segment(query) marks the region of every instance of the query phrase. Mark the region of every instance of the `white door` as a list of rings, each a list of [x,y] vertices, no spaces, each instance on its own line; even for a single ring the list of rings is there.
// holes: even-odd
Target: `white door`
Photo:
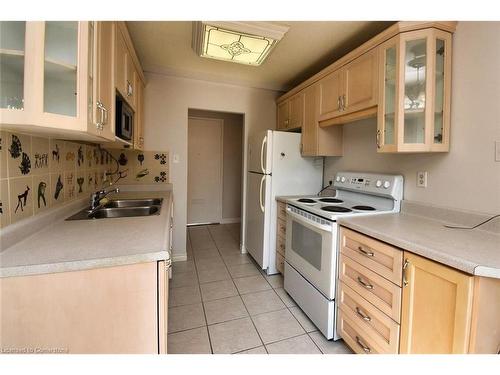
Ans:
[[[268,268],[269,258],[267,252],[267,241],[269,234],[269,198],[267,198],[270,188],[270,176],[256,173],[247,173],[247,201],[246,224],[246,249],[258,264],[264,269]]]
[[[188,224],[215,223],[220,223],[222,218],[222,146],[223,120],[219,119],[189,118],[188,123],[188,169],[187,220]]]

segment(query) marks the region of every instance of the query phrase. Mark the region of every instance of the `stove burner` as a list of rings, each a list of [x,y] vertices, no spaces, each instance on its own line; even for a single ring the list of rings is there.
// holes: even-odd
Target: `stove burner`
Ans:
[[[316,201],[312,199],[304,198],[300,198],[302,199],[298,199],[297,201],[303,203],[316,203]]]
[[[323,198],[319,199],[319,201],[329,203],[342,203],[343,201],[339,199],[335,198]]]
[[[354,206],[351,208],[357,210],[370,211],[374,211],[375,209],[374,207],[361,205],[356,205],[358,206]]]
[[[351,212],[352,210],[348,208],[339,206],[325,206],[321,208],[322,210],[332,212]]]

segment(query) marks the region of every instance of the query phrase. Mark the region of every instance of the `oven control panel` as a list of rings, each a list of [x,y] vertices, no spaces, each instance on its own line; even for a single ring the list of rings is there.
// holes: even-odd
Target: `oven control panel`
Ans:
[[[340,172],[335,176],[334,183],[334,189],[355,191],[382,196],[389,197],[398,200],[402,200],[403,188],[403,176],[399,175],[374,174],[372,173],[345,172]]]

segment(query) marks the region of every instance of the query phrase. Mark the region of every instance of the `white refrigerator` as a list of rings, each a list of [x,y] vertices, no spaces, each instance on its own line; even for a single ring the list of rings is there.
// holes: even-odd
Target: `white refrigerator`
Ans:
[[[319,192],[322,186],[323,158],[305,158],[301,156],[300,149],[301,133],[294,133],[268,130],[257,134],[249,139],[248,150],[248,163],[247,180],[246,225],[245,248],[253,258],[269,275],[277,273],[276,264],[276,235],[277,207],[276,196],[299,195],[313,195]]]

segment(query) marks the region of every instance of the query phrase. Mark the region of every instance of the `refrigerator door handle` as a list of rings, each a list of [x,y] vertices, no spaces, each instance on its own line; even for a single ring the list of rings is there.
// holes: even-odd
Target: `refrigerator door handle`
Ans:
[[[265,207],[263,203],[262,193],[263,189],[263,186],[265,181],[266,175],[263,175],[261,179],[259,193],[259,200],[260,208],[263,213],[265,212]]]
[[[262,141],[261,148],[260,159],[261,163],[261,167],[262,173],[266,174],[266,170],[265,163],[264,159],[265,157],[264,149],[267,143],[267,136],[265,136]]]

